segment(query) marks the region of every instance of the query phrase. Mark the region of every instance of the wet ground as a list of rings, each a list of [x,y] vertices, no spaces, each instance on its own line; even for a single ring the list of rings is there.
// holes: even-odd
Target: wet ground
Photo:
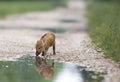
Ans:
[[[3,82],[102,82],[104,78],[105,73],[101,72],[93,71],[90,70],[85,67],[80,66],[72,63],[62,62],[54,62],[54,60],[39,58],[41,57],[28,56],[24,56],[14,61],[0,61],[0,81]]]

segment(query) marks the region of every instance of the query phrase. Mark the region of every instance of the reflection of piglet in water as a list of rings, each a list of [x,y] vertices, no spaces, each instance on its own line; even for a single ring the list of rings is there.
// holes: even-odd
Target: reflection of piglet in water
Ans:
[[[55,37],[54,33],[50,32],[49,32],[45,34],[41,37],[41,39],[37,41],[36,46],[36,56],[37,56],[42,53],[42,56],[46,55],[47,50],[48,52],[49,47],[53,46],[53,54],[55,55],[56,54],[55,51]]]
[[[53,61],[52,65],[50,65],[48,64],[46,59],[41,58],[38,56],[36,56],[35,68],[38,73],[46,79],[49,80],[53,77],[54,73],[54,63]]]

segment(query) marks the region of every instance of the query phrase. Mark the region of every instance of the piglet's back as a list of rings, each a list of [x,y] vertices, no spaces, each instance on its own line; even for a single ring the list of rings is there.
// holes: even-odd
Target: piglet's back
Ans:
[[[48,47],[52,46],[55,42],[55,37],[54,33],[50,32],[49,32],[45,34],[41,37],[41,41],[42,39],[43,41]]]

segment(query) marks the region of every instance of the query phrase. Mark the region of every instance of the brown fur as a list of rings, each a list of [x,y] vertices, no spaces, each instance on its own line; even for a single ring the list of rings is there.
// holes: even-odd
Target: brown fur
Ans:
[[[41,37],[41,39],[37,41],[36,46],[36,56],[37,56],[41,53],[43,54],[41,55],[46,55],[47,51],[48,51],[49,47],[53,46],[53,54],[57,54],[55,52],[55,37],[54,33],[50,32],[49,32],[45,34]]]
[[[49,65],[46,60],[47,59],[43,59],[38,56],[36,56],[36,59],[35,68],[38,73],[46,79],[49,80],[53,77],[54,73],[54,61],[52,65]]]

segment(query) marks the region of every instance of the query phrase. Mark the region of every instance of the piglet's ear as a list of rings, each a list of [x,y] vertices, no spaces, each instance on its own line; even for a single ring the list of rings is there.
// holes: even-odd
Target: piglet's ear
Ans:
[[[39,41],[37,39],[36,46],[39,44]]]
[[[37,44],[39,41],[40,40],[37,40]]]
[[[37,49],[38,43],[38,41],[37,40],[35,46]]]

